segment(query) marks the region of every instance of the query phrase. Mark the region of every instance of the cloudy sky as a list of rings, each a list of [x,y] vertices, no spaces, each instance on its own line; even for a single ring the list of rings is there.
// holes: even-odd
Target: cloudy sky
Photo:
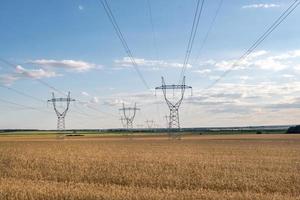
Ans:
[[[141,110],[136,113],[135,127],[145,126],[145,120],[154,120],[159,127],[166,127],[165,115],[169,113],[160,90],[155,96],[154,88],[161,85],[161,76],[164,76],[167,84],[178,83],[192,25],[197,0],[130,0],[126,1],[116,0],[108,0],[120,28],[134,57],[140,71],[150,88],[146,88],[128,58],[99,0],[30,0],[26,1],[10,0],[2,0],[0,10],[0,56],[1,60],[0,65],[0,128],[31,128],[52,129],[56,128],[56,117],[51,104],[46,103],[54,90],[56,97],[63,97],[63,93],[69,91],[76,102],[71,104],[66,120],[66,128],[108,128],[121,127],[119,110],[124,102],[127,106],[133,106],[135,102]],[[186,72],[186,84],[193,86],[193,95],[187,90],[180,112],[181,127],[228,126],[269,125],[298,124],[300,117],[300,28],[299,24],[300,6],[251,54],[216,84],[210,87],[226,70],[230,69],[237,60],[254,42],[281,14],[294,0],[223,0],[222,5],[219,0],[205,1],[193,49]],[[169,99],[176,100],[177,94],[170,93]],[[61,110],[64,105],[58,105]]]

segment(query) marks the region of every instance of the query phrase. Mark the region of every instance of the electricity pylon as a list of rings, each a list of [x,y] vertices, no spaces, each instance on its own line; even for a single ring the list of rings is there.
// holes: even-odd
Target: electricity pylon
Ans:
[[[121,117],[120,120],[123,128],[126,128],[125,118],[123,117]]]
[[[187,89],[191,89],[191,93],[192,91],[192,87],[187,85],[185,85],[185,75],[183,78],[182,84],[178,85],[172,84],[174,85],[166,85],[164,79],[164,77],[162,77],[162,85],[160,86],[155,88],[155,90],[162,90],[166,102],[168,106],[170,111],[169,120],[168,119],[169,125],[169,129],[180,129],[179,112],[179,108],[181,104],[184,97],[185,91]],[[173,90],[173,95],[175,90],[180,90],[181,94],[179,99],[176,101],[175,102],[168,99],[167,92],[167,90]]]
[[[166,128],[170,128],[169,117],[168,115],[163,116],[165,117],[166,123]]]
[[[136,102],[134,106],[135,107],[125,107],[125,105],[123,102],[123,107],[120,109],[119,110],[123,112],[123,118],[126,124],[125,124],[127,129],[132,128],[133,128],[133,121],[136,115],[136,111],[141,109],[136,107]]]
[[[154,128],[155,124],[154,120],[146,120],[145,122],[147,126],[149,129]]]
[[[48,100],[48,102],[52,102],[54,110],[58,118],[57,125],[57,130],[61,131],[65,130],[65,119],[67,112],[69,109],[70,102],[75,101],[75,99],[71,99],[70,96],[70,92],[68,92],[68,94],[67,98],[55,98],[54,91],[52,94],[52,99]],[[63,112],[60,112],[57,108],[56,102],[66,102],[66,107]]]

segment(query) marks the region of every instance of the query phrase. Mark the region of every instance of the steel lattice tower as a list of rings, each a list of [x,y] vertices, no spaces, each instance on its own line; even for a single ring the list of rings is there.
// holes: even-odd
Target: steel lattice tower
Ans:
[[[166,102],[169,108],[170,112],[169,119],[168,121],[169,125],[168,127],[171,129],[180,129],[179,112],[179,108],[181,104],[184,97],[185,91],[187,89],[191,89],[192,92],[192,87],[190,86],[185,85],[185,75],[183,78],[182,84],[178,85],[172,84],[174,85],[166,85],[164,79],[164,77],[162,77],[162,85],[158,87],[154,88],[157,90],[162,90]],[[173,90],[173,94],[175,90],[180,90],[181,94],[179,99],[177,101],[173,102],[169,100],[167,94],[167,90]]]
[[[58,119],[57,124],[57,130],[61,131],[65,130],[65,119],[67,112],[69,109],[70,102],[75,101],[75,99],[71,99],[70,96],[70,92],[68,92],[68,94],[67,98],[55,98],[54,91],[52,94],[52,99],[48,100],[48,102],[52,102],[54,110],[56,114]],[[60,112],[57,108],[56,102],[66,102],[66,107],[63,112]]]
[[[163,116],[165,117],[166,123],[166,128],[170,128],[169,117],[168,115]]]
[[[126,128],[125,118],[123,117],[121,117],[120,120],[123,128]]]
[[[146,120],[145,122],[147,126],[149,129],[154,128],[155,124],[154,120]]]
[[[127,129],[132,128],[133,128],[133,121],[136,115],[136,111],[141,109],[136,107],[136,102],[134,107],[125,107],[125,105],[123,102],[123,107],[120,109],[119,110],[123,112],[123,117],[122,117],[126,124],[125,124]]]

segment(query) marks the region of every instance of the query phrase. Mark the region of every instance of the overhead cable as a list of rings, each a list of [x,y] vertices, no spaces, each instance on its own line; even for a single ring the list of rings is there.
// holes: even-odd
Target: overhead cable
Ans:
[[[108,0],[100,0],[101,3],[116,33],[121,42],[124,49],[132,64],[132,65],[146,88],[150,90],[150,88],[144,77],[139,68],[137,62],[136,62],[131,50],[130,49],[120,29],[112,11],[107,1]]]

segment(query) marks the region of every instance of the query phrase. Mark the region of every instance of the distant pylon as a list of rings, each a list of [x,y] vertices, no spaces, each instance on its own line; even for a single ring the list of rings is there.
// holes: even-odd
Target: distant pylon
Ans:
[[[179,108],[181,104],[184,97],[184,94],[186,89],[191,89],[192,91],[192,87],[190,86],[185,85],[185,77],[184,75],[183,80],[181,85],[167,85],[165,84],[164,77],[162,77],[162,84],[161,86],[154,88],[157,90],[162,90],[164,95],[165,100],[168,106],[170,111],[169,120],[169,128],[171,129],[175,128],[176,129],[180,129],[179,112]],[[173,95],[175,90],[180,90],[181,92],[180,98],[177,101],[173,102],[169,100],[167,94],[167,90],[171,90],[169,89],[173,90]]]
[[[154,120],[146,120],[145,122],[147,126],[149,129],[154,128],[155,124]]]
[[[166,123],[166,128],[170,128],[169,117],[168,115],[163,116],[165,117]]]
[[[125,119],[124,117],[121,117],[120,120],[123,128],[126,128],[126,124]]]
[[[123,107],[120,109],[119,110],[123,112],[123,118],[126,124],[126,128],[128,129],[133,128],[133,121],[136,115],[136,111],[141,109],[136,107],[136,102],[134,106],[135,107],[125,107],[125,105],[123,102]]]
[[[58,119],[57,122],[57,130],[61,131],[64,130],[65,130],[65,119],[68,109],[69,111],[69,106],[71,101],[75,101],[75,99],[71,99],[70,96],[70,92],[68,92],[68,94],[67,98],[55,98],[54,91],[52,94],[52,99],[48,100],[48,102],[52,102],[54,110],[56,114]],[[63,112],[60,112],[57,108],[56,102],[66,102],[66,107]]]

